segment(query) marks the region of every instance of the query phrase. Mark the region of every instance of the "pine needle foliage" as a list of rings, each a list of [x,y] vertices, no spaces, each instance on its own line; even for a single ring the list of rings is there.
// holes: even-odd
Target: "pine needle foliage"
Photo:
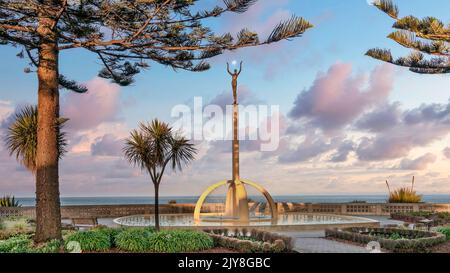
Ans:
[[[388,35],[388,38],[407,48],[414,50],[409,56],[397,58],[393,57],[389,49],[374,48],[367,51],[366,55],[379,60],[400,66],[407,67],[413,72],[423,74],[441,74],[450,73],[450,24],[445,25],[442,21],[433,17],[427,17],[420,19],[410,15],[402,18],[398,18],[399,12],[398,7],[390,0],[376,0],[373,5],[394,19],[395,21],[393,28],[397,30]],[[429,58],[425,57],[428,54]]]

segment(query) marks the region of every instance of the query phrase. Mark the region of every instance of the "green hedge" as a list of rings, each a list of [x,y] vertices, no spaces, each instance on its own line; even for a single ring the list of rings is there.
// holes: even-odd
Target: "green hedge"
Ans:
[[[438,229],[438,233],[439,232],[445,235],[447,239],[450,239],[450,226],[446,227],[442,227]]]
[[[79,243],[82,251],[105,251],[111,248],[112,245],[110,236],[105,232],[101,230],[91,230],[87,231],[81,231],[68,235],[65,241],[66,248],[69,242],[74,241]]]
[[[282,235],[275,233],[261,230],[253,229],[249,231],[245,228],[241,229],[235,229],[231,230],[226,228],[218,228],[220,229],[205,230],[205,232],[211,234],[216,243],[216,245],[233,249],[235,249],[241,252],[253,253],[258,252],[289,252],[293,250],[293,241],[291,237]],[[247,241],[254,243],[252,244],[248,243]]]
[[[53,240],[43,244],[38,245],[34,245],[32,240],[32,236],[28,234],[22,234],[20,235],[16,235],[9,238],[5,240],[0,240],[0,253],[54,253],[59,252],[61,245],[60,240]]]
[[[149,237],[150,249],[153,252],[173,253],[186,252],[195,252],[209,249],[213,247],[214,245],[213,239],[205,233],[200,231],[186,230],[165,230],[153,234]]]
[[[349,228],[341,230],[335,229],[326,229],[326,237],[331,237],[364,244],[367,244],[372,241],[376,241],[380,243],[381,247],[392,251],[404,253],[409,252],[414,253],[429,252],[431,247],[445,242],[446,238],[444,235],[437,233],[414,230],[407,230],[387,228]],[[397,236],[402,239],[389,239]],[[391,235],[396,234],[396,236]]]
[[[118,248],[125,251],[136,252],[145,252],[150,250],[149,236],[154,232],[150,229],[136,228],[130,228],[120,231],[115,237],[115,243]]]

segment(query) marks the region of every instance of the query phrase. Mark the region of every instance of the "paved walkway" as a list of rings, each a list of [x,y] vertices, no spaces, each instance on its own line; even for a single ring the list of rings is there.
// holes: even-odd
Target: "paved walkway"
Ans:
[[[318,230],[316,231],[286,232],[280,232],[280,233],[291,237],[295,240],[294,243],[294,250],[303,253],[369,253],[370,251],[363,247],[331,240],[325,239],[325,230]],[[398,225],[404,222],[388,219],[388,217],[378,216],[369,216],[368,218],[376,220],[380,222],[381,226],[394,224]]]
[[[325,233],[323,229],[319,231],[314,231],[292,232],[283,232],[282,234],[290,236],[294,239],[294,250],[295,250],[301,253],[370,253],[366,248],[353,245],[325,239]]]

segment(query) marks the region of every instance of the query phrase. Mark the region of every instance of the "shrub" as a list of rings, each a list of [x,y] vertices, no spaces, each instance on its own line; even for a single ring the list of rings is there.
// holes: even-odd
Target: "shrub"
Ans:
[[[24,253],[29,252],[32,247],[33,243],[31,239],[30,240],[31,235],[20,234],[22,235],[19,235],[13,236],[5,240],[1,240],[0,243],[0,253]]]
[[[293,248],[292,237],[281,235],[274,233],[252,229],[250,231],[244,229],[233,232],[241,235],[235,236],[228,236],[222,233],[222,229],[207,230],[213,239],[215,245],[236,250],[247,253],[268,252],[290,252]],[[243,235],[247,233],[247,237]]]
[[[137,228],[129,228],[121,231],[115,236],[115,243],[118,248],[126,251],[135,252],[144,252],[150,250],[150,245],[149,238],[152,233],[149,229]]]
[[[33,249],[32,248],[32,252],[37,253],[58,253],[61,247],[61,241],[59,240],[55,239],[37,247]]]
[[[410,252],[415,253],[424,252],[428,252],[430,247],[443,243],[445,240],[445,236],[441,234],[429,232],[413,230],[408,230],[385,228],[346,228],[348,229],[338,230],[337,229],[331,230],[326,230],[326,237],[332,237],[340,239],[362,243],[362,244],[366,244],[371,241],[378,241],[383,248],[391,250],[395,252]]]
[[[66,248],[68,243],[71,241],[75,241],[79,243],[81,247],[81,250],[86,251],[103,251],[108,250],[111,246],[111,240],[109,236],[102,231],[96,230],[91,230],[85,231],[76,232],[67,236],[65,243]]]
[[[0,253],[55,253],[59,251],[62,243],[58,240],[52,240],[46,243],[41,244],[37,246],[34,245],[32,239],[31,240],[32,235],[28,234],[23,234],[19,235],[15,235],[5,240],[0,240]]]
[[[0,198],[0,207],[21,207],[20,203],[17,200],[16,201],[14,196],[2,196],[4,197]]]
[[[402,188],[397,189],[390,193],[389,198],[389,203],[420,203],[422,200],[422,196],[417,194],[413,189],[406,187]]]
[[[271,252],[271,244],[267,242],[264,242],[262,245],[262,251],[267,253]]]
[[[116,236],[126,228],[111,228],[104,226],[98,226],[91,229],[104,234],[107,235],[110,240],[111,247],[116,247]]]
[[[200,231],[184,230],[164,230],[156,233],[152,233],[149,239],[150,247],[153,252],[171,253],[188,252],[192,252],[204,250],[214,247],[213,239],[209,235],[205,233]]]
[[[286,246],[283,240],[279,239],[275,240],[271,247],[271,252],[277,253],[281,253],[281,252],[285,251],[286,247]]]
[[[447,239],[450,239],[450,227],[442,227],[437,230],[437,231],[445,235]]]
[[[415,177],[413,176],[412,180],[411,187],[404,187],[391,191],[388,180],[387,182],[386,180],[386,184],[389,191],[389,203],[418,203],[422,202],[422,196],[417,194],[415,190],[414,189]]]

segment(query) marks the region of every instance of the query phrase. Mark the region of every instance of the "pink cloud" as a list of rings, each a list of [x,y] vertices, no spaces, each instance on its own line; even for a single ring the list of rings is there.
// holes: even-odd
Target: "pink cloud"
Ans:
[[[62,116],[69,118],[70,120],[67,124],[67,128],[70,130],[86,130],[94,128],[104,122],[116,121],[120,105],[119,99],[120,95],[120,87],[117,85],[100,78],[95,78],[85,83],[89,91],[84,94],[80,94],[71,92],[62,98]]]
[[[408,159],[406,158],[401,161],[400,164],[399,168],[405,170],[423,170],[427,169],[428,165],[433,163],[436,162],[437,158],[434,154],[430,153],[428,153],[415,159]]]
[[[293,119],[307,119],[312,124],[325,130],[339,129],[349,124],[367,110],[380,103],[385,102],[393,87],[393,68],[389,65],[383,65],[378,67],[371,72],[368,81],[365,74],[361,74],[353,75],[352,64],[338,63],[330,67],[326,73],[319,73],[316,78],[312,86],[307,90],[300,93],[294,103],[294,108],[290,111],[289,116]]]

